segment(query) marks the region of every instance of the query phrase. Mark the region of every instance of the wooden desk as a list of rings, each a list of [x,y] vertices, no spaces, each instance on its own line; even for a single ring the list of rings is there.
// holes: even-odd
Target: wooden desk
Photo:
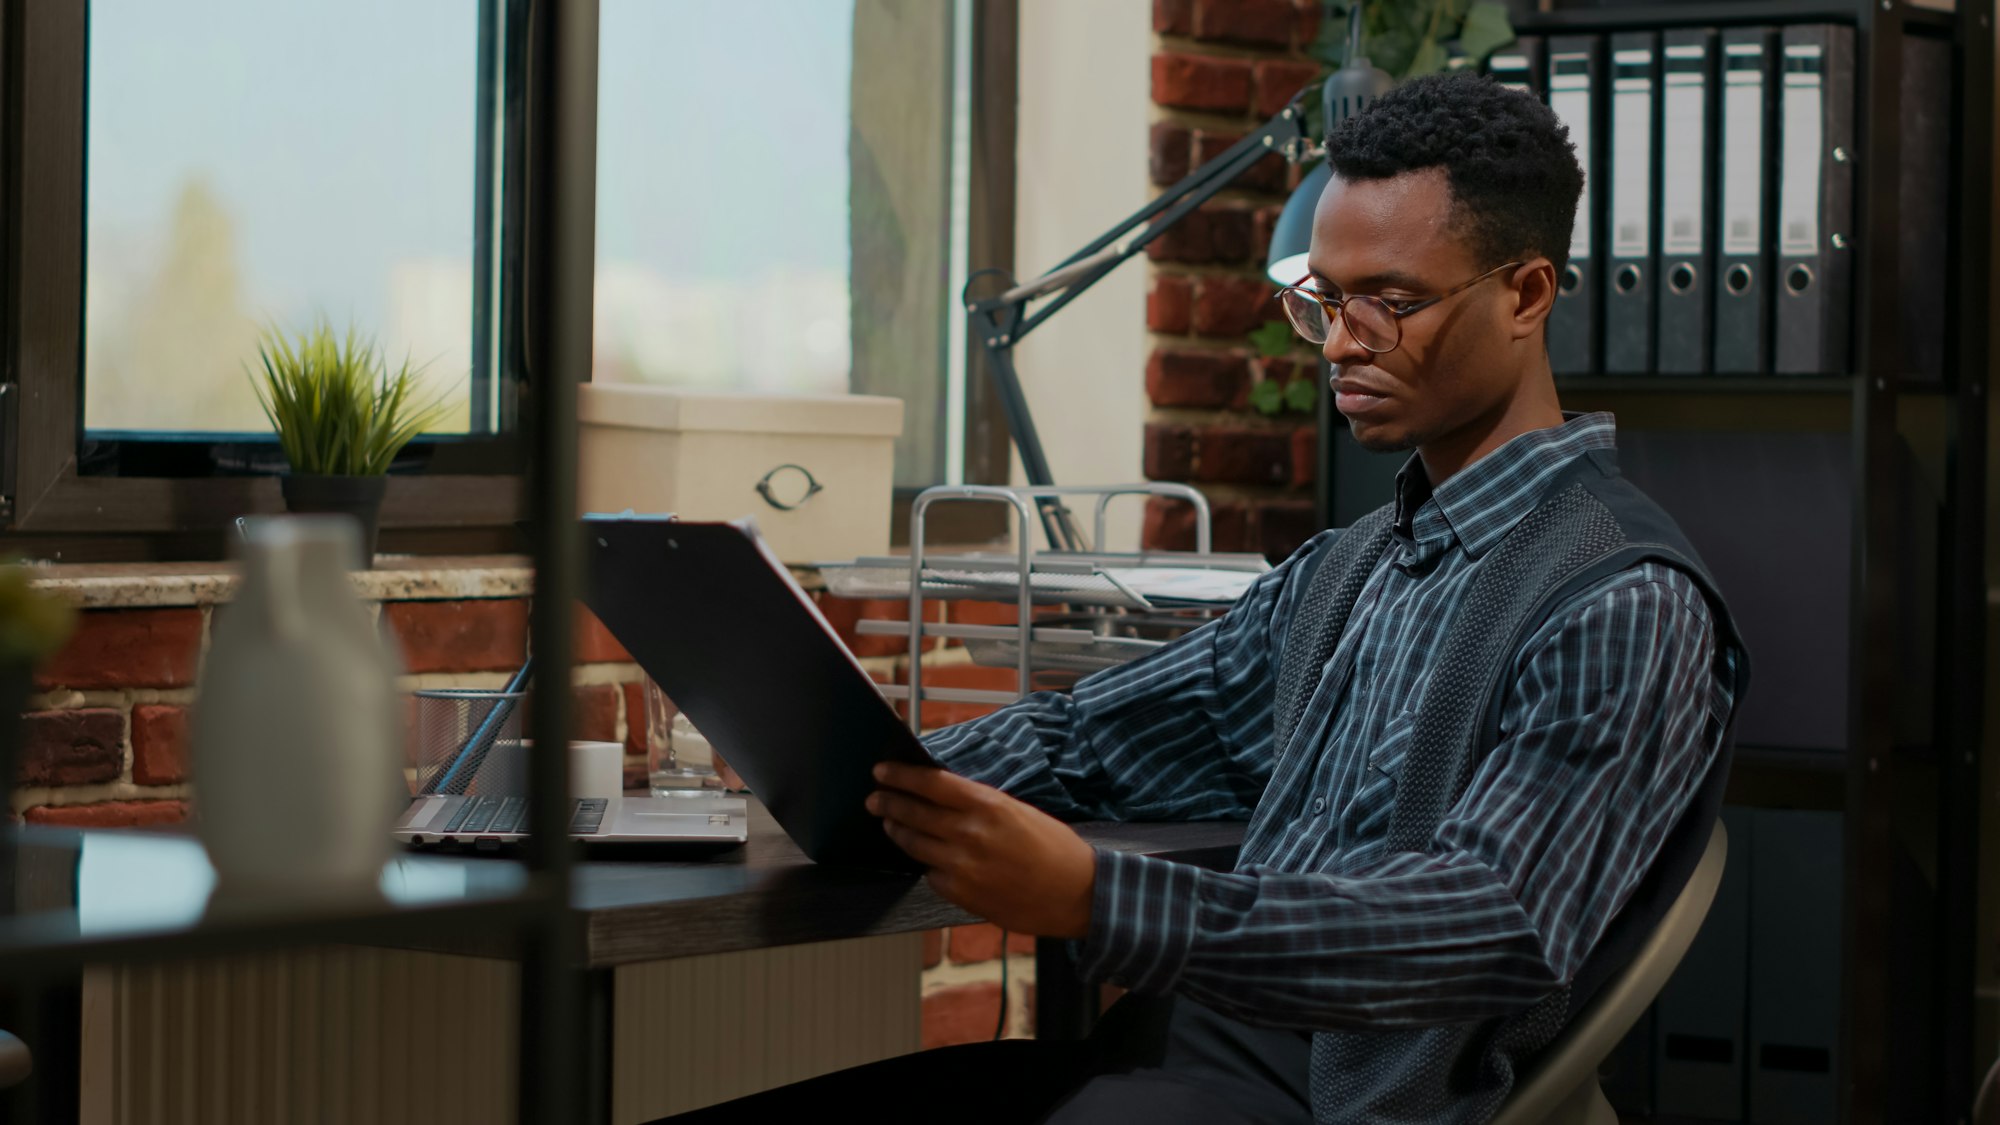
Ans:
[[[266,1120],[284,1116],[262,1084],[248,1090],[230,1068],[254,1072],[266,1049],[293,1052],[275,1058],[301,1084],[371,1120],[448,1120],[455,1089],[511,1090],[512,969],[501,901],[523,885],[522,865],[504,857],[410,855],[399,858],[388,878],[411,923],[388,931],[342,920],[339,910],[296,921],[300,932],[335,948],[157,969],[142,966],[175,947],[203,955],[256,948],[231,937],[238,920],[203,916],[209,869],[198,843],[185,837],[124,832],[27,832],[22,837],[36,852],[36,900],[23,915],[0,921],[0,937],[29,975],[74,973],[81,966],[140,962],[142,967],[94,970],[83,994],[97,997],[98,1027],[131,1020],[123,1034],[98,1031],[90,1072],[131,1073],[130,1051],[149,1052],[137,1065],[159,1081],[225,1084],[225,1103],[270,1105]],[[753,800],[748,844],[721,852],[655,860],[640,853],[578,864],[571,900],[585,955],[578,974],[592,1017],[587,1053],[594,1097],[579,1121],[612,1121],[614,1074],[630,1079],[632,1055],[667,1066],[635,1023],[658,1024],[691,994],[730,974],[757,976],[761,950],[797,962],[866,964],[909,983],[875,1002],[881,1018],[903,1021],[914,1047],[916,932],[979,920],[939,898],[919,876],[813,865]],[[1211,866],[1231,860],[1244,828],[1238,823],[1080,825],[1079,832],[1097,846]],[[1075,980],[1059,942],[1038,958],[1038,1033],[1079,1034],[1095,1011],[1094,990]],[[196,1065],[189,1046],[144,1033],[152,1019],[179,1019],[188,1009],[238,1014],[228,1035],[207,1040],[231,1065]],[[785,1026],[786,977],[763,977],[765,1026]],[[181,1095],[186,1121],[217,1120],[206,1091]],[[327,1058],[298,1055],[299,1027],[310,1029]],[[46,1073],[70,1062],[42,1054]]]
[[[750,838],[742,848],[697,860],[589,862],[577,868],[574,900],[585,932],[587,996],[597,1017],[589,1054],[593,1087],[609,1096],[613,1088],[620,997],[613,970],[618,967],[696,956],[922,931],[981,920],[940,898],[920,876],[818,866],[804,856],[759,803],[751,802]],[[1095,846],[1213,867],[1232,863],[1245,827],[1238,822],[1173,824],[1078,824],[1079,833]],[[1036,986],[1036,1034],[1053,1038],[1085,1035],[1097,1013],[1096,988],[1075,976],[1064,942],[1038,942]],[[609,1104],[593,1106],[590,1121],[612,1120]]]

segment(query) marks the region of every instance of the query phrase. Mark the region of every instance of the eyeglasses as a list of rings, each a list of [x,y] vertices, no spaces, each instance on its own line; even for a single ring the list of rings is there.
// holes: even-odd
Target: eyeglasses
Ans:
[[[1437,304],[1489,278],[1526,263],[1511,260],[1432,297],[1411,301],[1399,301],[1364,295],[1330,297],[1315,289],[1305,287],[1310,277],[1279,291],[1278,299],[1294,329],[1313,345],[1324,345],[1329,338],[1335,317],[1345,317],[1349,334],[1364,349],[1377,355],[1392,351],[1401,343],[1402,319]]]

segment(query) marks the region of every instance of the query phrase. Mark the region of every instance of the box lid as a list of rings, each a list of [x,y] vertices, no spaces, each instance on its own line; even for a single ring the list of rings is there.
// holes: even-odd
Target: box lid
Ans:
[[[583,424],[646,430],[812,434],[826,436],[894,437],[902,432],[904,402],[894,397],[861,395],[790,395],[734,393],[642,385],[586,383],[579,385],[578,418]]]

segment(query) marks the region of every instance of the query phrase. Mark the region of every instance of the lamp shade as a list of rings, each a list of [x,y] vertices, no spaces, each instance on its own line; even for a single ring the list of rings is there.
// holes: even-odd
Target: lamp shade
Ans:
[[[1268,254],[1267,275],[1279,285],[1291,285],[1305,277],[1309,271],[1306,263],[1310,245],[1312,224],[1318,201],[1331,179],[1330,165],[1322,160],[1310,170],[1286,203],[1274,227]]]

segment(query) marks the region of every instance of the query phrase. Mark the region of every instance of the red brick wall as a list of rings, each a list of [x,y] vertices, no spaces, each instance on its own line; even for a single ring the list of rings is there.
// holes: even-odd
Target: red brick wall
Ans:
[[[42,668],[24,723],[25,742],[15,807],[30,822],[89,827],[147,827],[183,822],[196,781],[189,767],[187,722],[211,611],[207,606],[86,611],[72,641]],[[398,643],[408,672],[405,685],[499,686],[520,663],[526,648],[528,602],[518,598],[386,602],[382,616]],[[926,935],[922,1015],[926,1046],[990,1038],[1001,1002],[999,930],[991,926],[963,926]],[[601,623],[580,609],[575,637],[577,666],[573,722],[578,738],[626,742],[628,787],[645,785],[642,673]],[[907,620],[905,602],[847,600],[816,592],[815,599],[838,633],[881,683],[908,683],[911,673],[907,641],[899,636],[861,636],[855,629],[861,619]],[[975,667],[961,647],[935,642],[924,658],[926,684],[1013,690],[1012,670]],[[1032,1034],[1032,940],[1017,935],[1008,940],[1010,1035]],[[1013,623],[1012,607],[971,603],[937,604],[937,618],[977,624]],[[928,729],[964,720],[993,709],[965,704],[931,704],[925,711]]]
[[[1003,956],[1010,970],[1005,998],[1008,1008],[1005,1032],[1006,1037],[1032,1037],[1034,1028],[1033,938],[1022,935],[1007,934],[1003,951],[1001,931],[993,925],[983,924],[954,927],[927,933],[924,948],[925,985],[922,997],[922,1046],[927,1048],[990,1040],[999,1024],[1003,994],[998,969]]]
[[[187,748],[188,716],[211,612],[208,607],[86,610],[70,643],[41,668],[24,722],[23,752],[17,779],[16,810],[29,822],[85,826],[122,826],[177,823],[185,818],[193,780]],[[382,616],[397,640],[409,675],[404,686],[499,686],[521,662],[527,645],[527,601],[520,598],[387,602]],[[578,738],[627,742],[628,784],[643,785],[644,752],[639,670],[598,621],[579,610],[574,726]]]
[[[1311,415],[1288,411],[1269,417],[1250,408],[1250,390],[1256,382],[1317,378],[1317,365],[1308,346],[1276,359],[1258,356],[1246,334],[1281,315],[1270,298],[1276,288],[1263,271],[1270,231],[1298,174],[1274,154],[1148,247],[1150,276],[1146,316],[1152,346],[1144,378],[1150,405],[1144,444],[1144,473],[1151,479],[1196,482],[1212,500],[1216,549],[1284,556],[1318,529],[1313,500],[1316,437]],[[1169,186],[1273,115],[1319,68],[1302,53],[1317,32],[1322,0],[1154,0],[1151,90],[1157,118],[1151,127],[1149,174],[1157,188]],[[1187,506],[1158,499],[1148,505],[1142,537],[1150,547],[1192,548],[1194,526]]]

